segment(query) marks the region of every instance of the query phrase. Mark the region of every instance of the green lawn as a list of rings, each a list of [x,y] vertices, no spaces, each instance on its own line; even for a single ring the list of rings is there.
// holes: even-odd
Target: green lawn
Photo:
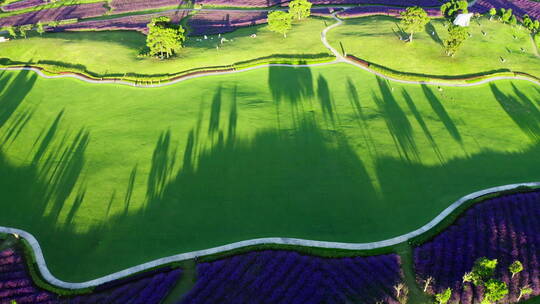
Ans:
[[[0,77],[0,190],[3,199],[0,225],[22,228],[32,233],[39,239],[52,272],[64,280],[86,280],[160,257],[257,237],[281,236],[333,241],[358,242],[376,241],[408,232],[425,224],[456,199],[470,192],[497,185],[539,180],[540,89],[530,83],[505,81],[469,88],[446,88],[388,83],[348,64],[313,68],[267,68],[225,76],[210,76],[156,89],[141,89],[112,85],[96,85],[68,79],[44,80],[29,72],[3,72]]]
[[[524,72],[540,77],[540,58],[534,52],[533,43],[528,31],[523,28],[514,27],[495,21],[491,21],[487,18],[475,19],[471,22],[470,31],[472,35],[453,58],[445,55],[441,42],[447,35],[447,29],[443,25],[443,19],[433,19],[424,32],[415,34],[412,44],[408,44],[398,39],[398,19],[389,17],[373,16],[346,20],[343,25],[332,30],[328,33],[328,40],[337,49],[356,56],[360,58],[398,71],[434,75],[459,75],[480,73],[501,70],[508,70]],[[503,64],[501,57],[506,60]],[[435,31],[435,35],[430,34]],[[482,32],[486,33],[485,37]]]
[[[14,61],[51,64],[61,66],[67,71],[75,69],[88,71],[101,75],[133,73],[148,75],[159,75],[179,72],[197,68],[222,66],[274,55],[282,55],[301,58],[307,55],[325,55],[330,53],[323,45],[320,40],[320,33],[325,26],[325,20],[312,18],[306,21],[295,23],[294,29],[286,40],[282,35],[271,32],[264,26],[259,26],[241,29],[222,36],[229,40],[221,45],[217,35],[208,37],[207,41],[199,37],[188,38],[186,45],[174,59],[163,61],[151,58],[137,58],[138,53],[145,47],[146,36],[137,32],[118,31],[104,32],[79,32],[46,34],[41,37],[37,36],[26,39],[19,39],[0,45],[0,57],[8,58]],[[254,33],[258,34],[256,38],[249,37]],[[215,49],[219,45],[219,50]]]

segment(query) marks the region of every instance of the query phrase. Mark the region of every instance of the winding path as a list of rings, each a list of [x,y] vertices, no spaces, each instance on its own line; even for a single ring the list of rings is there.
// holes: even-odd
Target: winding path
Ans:
[[[187,75],[171,81],[155,84],[142,84],[121,80],[102,80],[92,79],[82,75],[71,73],[67,73],[59,75],[48,75],[44,73],[39,69],[34,67],[12,67],[0,68],[0,70],[28,70],[36,72],[40,76],[47,79],[66,78],[74,78],[88,83],[105,84],[116,84],[125,85],[142,88],[149,88],[164,87],[188,80],[202,77],[233,74],[270,67],[313,67],[330,65],[342,63],[350,64],[377,76],[392,81],[405,84],[421,84],[454,87],[470,87],[500,80],[522,80],[530,82],[540,86],[540,81],[524,76],[497,76],[484,79],[471,83],[464,83],[452,82],[452,80],[444,81],[421,81],[405,80],[385,75],[358,63],[343,56],[334,48],[330,44],[327,39],[327,35],[328,31],[343,24],[343,20],[340,19],[335,15],[339,12],[335,12],[331,15],[337,22],[323,29],[321,36],[321,42],[337,57],[334,61],[322,63],[306,64],[266,64],[242,69],[217,72],[210,72],[191,75]]]
[[[277,237],[252,239],[207,249],[179,254],[159,259],[142,264],[96,279],[80,283],[66,282],[54,277],[48,268],[42,251],[38,241],[33,235],[26,231],[14,228],[0,226],[0,233],[16,234],[27,240],[35,255],[37,265],[43,278],[51,284],[68,289],[77,289],[95,286],[168,263],[192,259],[196,257],[208,255],[244,247],[262,244],[277,244],[355,250],[366,250],[380,248],[395,245],[409,240],[430,230],[460,206],[470,200],[488,194],[513,189],[520,186],[540,187],[540,182],[513,184],[486,189],[472,193],[461,198],[445,209],[427,224],[409,233],[385,240],[367,243],[353,243],[333,242]],[[324,63],[297,65],[287,64],[269,64],[238,70],[208,73],[187,76],[170,82],[160,84],[142,85],[120,80],[96,80],[75,74],[47,75],[37,68],[29,67],[14,67],[0,68],[0,70],[30,70],[47,79],[64,78],[74,78],[89,83],[109,83],[127,85],[137,87],[161,87],[170,85],[190,79],[216,75],[223,75],[232,74],[274,66],[287,67],[310,67],[323,66],[341,63],[351,64],[373,74],[391,81],[409,84],[427,84],[443,86],[464,87],[479,85],[493,81],[507,79],[514,80],[518,79],[528,81],[540,85],[540,82],[526,77],[516,76],[502,76],[486,79],[473,83],[457,83],[430,81],[413,81],[399,79],[387,76],[355,62],[343,56],[328,43],[326,35],[328,31],[344,23],[334,12],[333,17],[337,22],[325,28],[321,34],[321,41],[336,57],[335,61]]]
[[[68,289],[76,289],[92,287],[130,275],[166,264],[195,258],[200,256],[204,256],[249,246],[264,244],[274,244],[291,245],[324,248],[329,248],[353,250],[367,250],[391,246],[405,242],[428,231],[434,227],[455,210],[468,201],[489,194],[514,189],[521,186],[532,187],[540,187],[540,182],[512,184],[485,189],[467,195],[456,201],[444,210],[431,221],[423,226],[409,233],[385,240],[375,242],[363,243],[351,243],[320,241],[292,238],[278,237],[260,238],[242,241],[208,249],[184,253],[162,258],[132,267],[106,276],[89,281],[78,283],[66,282],[58,279],[52,275],[48,268],[41,248],[37,240],[33,235],[26,231],[14,228],[0,226],[0,233],[16,234],[26,239],[34,252],[36,260],[36,263],[43,278],[53,285]]]

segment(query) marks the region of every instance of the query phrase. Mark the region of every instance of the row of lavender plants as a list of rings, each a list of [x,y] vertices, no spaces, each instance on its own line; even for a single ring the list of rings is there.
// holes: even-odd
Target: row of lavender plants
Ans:
[[[404,8],[400,8],[385,6],[361,6],[347,9],[342,12],[338,13],[338,17],[343,18],[352,18],[365,16],[378,15],[394,16],[395,17],[400,16],[401,11],[402,12],[406,10]],[[441,13],[439,8],[426,8],[424,9],[430,17],[440,17]]]
[[[18,304],[92,304],[100,303],[115,304],[157,304],[161,302],[181,276],[181,270],[166,268],[113,282],[97,288],[94,293],[74,296],[63,296],[38,288],[32,280],[21,252],[13,249],[7,249],[0,252],[0,304],[10,304],[14,301]]]
[[[109,10],[101,3],[91,3],[87,4],[73,5],[47,9],[0,18],[0,27],[11,26],[16,26],[30,24],[36,24],[39,22],[46,22],[71,19],[78,19],[102,16]]]
[[[497,260],[497,266],[495,276],[508,285],[509,293],[500,303],[515,303],[526,288],[531,294],[520,299],[540,295],[540,192],[532,192],[504,196],[488,200],[478,204],[467,211],[458,221],[432,240],[416,248],[414,252],[414,262],[418,282],[430,293],[441,293],[450,287],[452,291],[450,303],[457,302],[463,304],[480,303],[484,296],[485,291],[483,286],[474,284],[464,279],[464,275],[472,270],[476,260],[484,257]],[[513,276],[509,270],[509,266],[517,260],[524,266],[522,271]]]
[[[519,17],[521,17],[526,14],[536,19],[540,19],[540,2],[537,2],[529,0],[514,0],[510,1],[504,0],[478,0],[475,5],[471,7],[470,11],[479,13],[483,14],[488,12],[492,8],[501,9],[499,8],[512,9],[514,13]]]
[[[112,9],[114,13],[121,13],[135,11],[139,11],[158,8],[162,7],[173,6],[178,6],[186,3],[181,0],[151,0],[153,1],[145,0],[112,0],[110,4]]]
[[[172,23],[178,23],[190,12],[181,10],[176,10],[174,11],[170,11],[163,13],[140,15],[133,15],[110,19],[86,21],[70,24],[60,25],[50,29],[50,31],[69,31],[86,30],[90,29],[99,31],[114,30],[132,30],[146,33],[148,29],[147,28],[148,23],[154,18],[160,16],[165,16],[170,18]]]
[[[47,3],[43,0],[23,0],[5,5],[1,7],[1,10],[6,12],[20,10],[25,9],[44,4]]]
[[[403,288],[399,256],[394,254],[365,257],[341,258],[324,258],[304,255],[291,251],[265,250],[238,255],[211,262],[197,264],[198,280],[193,289],[181,300],[181,304],[203,303],[208,304],[218,303],[222,304],[233,303],[237,304],[246,303],[357,303],[372,304],[379,303],[398,304],[407,295]]]
[[[219,11],[202,11],[197,13],[188,20],[188,25],[190,29],[190,35],[197,36],[207,34],[216,34],[230,32],[240,27],[256,25],[265,23],[267,19],[267,12],[255,11],[226,11],[223,10]]]

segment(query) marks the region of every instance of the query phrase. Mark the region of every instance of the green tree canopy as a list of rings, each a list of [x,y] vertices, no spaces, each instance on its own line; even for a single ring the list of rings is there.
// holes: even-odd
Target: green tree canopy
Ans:
[[[302,19],[306,18],[310,16],[312,3],[307,0],[294,0],[290,2],[289,7],[289,12],[292,16],[293,18],[298,19]]]
[[[507,9],[501,8],[501,20],[506,23],[512,22],[511,21],[513,14],[513,10],[511,9]]]
[[[525,14],[522,19],[523,26],[533,33],[538,32],[540,28],[540,22],[537,20],[533,20],[529,15]]]
[[[149,54],[152,56],[157,56],[161,58],[168,58],[180,49],[185,38],[184,33],[185,31],[182,26],[176,25],[171,25],[169,17],[158,17],[153,19],[148,25],[148,32],[146,44],[149,49]]]
[[[41,35],[45,32],[45,30],[43,24],[40,22],[39,21],[36,25],[36,32]]]
[[[507,285],[503,282],[495,279],[491,279],[485,283],[485,292],[484,297],[481,303],[484,304],[490,304],[500,300],[504,298],[509,292]]]
[[[517,301],[519,302],[522,297],[527,295],[532,294],[533,291],[528,285],[521,288],[520,287],[519,297],[518,295]]]
[[[462,13],[468,13],[468,2],[463,0],[452,0],[448,2],[447,2],[441,6],[440,10],[442,15],[447,18],[453,19],[457,14]]]
[[[423,31],[426,25],[430,20],[425,10],[420,7],[416,6],[417,7],[409,7],[403,12],[401,14],[402,19],[401,19],[400,23],[405,32],[411,33],[410,34],[408,41],[412,42],[413,38],[413,34],[416,32]]]
[[[515,260],[508,268],[509,270],[512,274],[512,278],[518,273],[522,271],[523,270],[523,266],[521,262],[519,260]]]
[[[273,11],[268,14],[268,28],[272,31],[282,34],[286,37],[287,32],[291,29],[292,25],[292,15],[286,12],[282,11]]]
[[[439,293],[435,295],[435,297],[437,304],[447,304],[451,297],[452,292],[451,288],[447,288],[444,292]]]
[[[450,25],[448,28],[448,36],[443,42],[444,47],[447,55],[453,57],[461,46],[465,40],[469,39],[469,32],[467,27],[463,27],[454,25]]]
[[[476,260],[471,272],[464,275],[464,281],[469,281],[478,286],[483,284],[494,275],[497,264],[497,259],[489,259],[484,257]]]

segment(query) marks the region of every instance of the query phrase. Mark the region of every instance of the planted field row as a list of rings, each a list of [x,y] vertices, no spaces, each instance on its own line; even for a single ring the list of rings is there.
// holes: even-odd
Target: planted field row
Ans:
[[[359,7],[351,8],[339,13],[338,12],[338,17],[343,18],[352,18],[365,16],[376,15],[399,16],[401,12],[402,12],[406,9],[386,6],[361,6]],[[430,17],[437,17],[441,16],[440,10],[437,8],[424,8]]]
[[[115,13],[120,13],[145,10],[163,7],[170,6],[177,6],[185,3],[181,0],[155,0],[151,1],[145,0],[113,0],[110,5]]]
[[[465,273],[471,271],[474,263],[478,258],[485,257],[498,260],[496,277],[501,279],[509,286],[509,294],[503,303],[515,302],[519,296],[520,288],[527,286],[533,290],[531,296],[540,295],[540,192],[533,192],[506,196],[489,200],[475,206],[469,210],[453,225],[429,242],[415,249],[414,255],[417,278],[422,285],[430,276],[434,280],[429,289],[431,293],[439,293],[450,287],[453,291],[451,302],[458,302],[464,304],[479,303],[483,296],[484,292],[483,288],[462,282]],[[523,264],[523,271],[513,277],[508,270],[508,265],[517,260]]]
[[[60,7],[31,12],[0,18],[0,27],[9,26],[16,26],[28,24],[35,24],[39,22],[46,22],[71,19],[78,19],[95,17],[104,15],[109,10],[101,3],[91,3],[87,4],[84,4]]]
[[[47,3],[43,0],[21,0],[23,1],[19,1],[2,6],[1,9],[4,11],[14,11],[28,8],[44,4]]]
[[[53,29],[55,31],[65,31],[88,30],[95,30],[99,31],[112,30],[133,30],[145,33],[147,32],[147,25],[151,20],[153,18],[160,16],[166,16],[170,18],[172,23],[177,23],[189,14],[187,11],[171,11],[171,12],[156,14],[127,16],[118,18],[101,20],[86,21],[58,26]]]
[[[526,14],[536,19],[540,19],[540,2],[536,2],[528,0],[515,0],[511,1],[503,0],[478,0],[475,5],[471,8],[471,12],[476,12],[484,14],[488,12],[490,8],[494,8],[498,9],[503,8],[508,9],[512,9],[515,14],[520,17]]]
[[[269,250],[243,254],[208,263],[202,263],[197,266],[198,281],[194,287],[180,303],[184,304],[205,303],[305,303],[361,303],[370,304],[381,303],[398,304],[394,287],[402,281],[399,256],[394,254],[368,257],[361,257],[328,259],[304,255],[294,252]]]
[[[188,25],[191,31],[189,35],[197,36],[207,34],[214,34],[230,32],[240,27],[251,26],[266,23],[267,17],[267,12],[241,11],[200,11],[188,20]]]
[[[98,303],[121,304],[129,303],[148,304],[157,304],[161,302],[178,280],[181,274],[179,269],[172,270],[168,268],[163,268],[159,270],[128,278],[109,283],[103,286],[97,287],[93,293],[84,295],[72,296],[61,296],[55,293],[41,289],[33,282],[28,270],[22,254],[19,250],[7,249],[0,252],[0,303],[10,303],[14,301],[19,304],[58,304],[62,303],[79,304],[93,304]]]

